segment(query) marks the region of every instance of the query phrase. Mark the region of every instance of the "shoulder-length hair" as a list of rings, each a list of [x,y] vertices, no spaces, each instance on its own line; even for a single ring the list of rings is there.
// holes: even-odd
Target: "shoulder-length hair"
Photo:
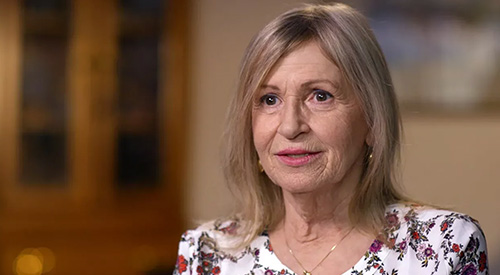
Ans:
[[[350,202],[349,215],[352,224],[368,232],[379,234],[383,228],[384,212],[388,205],[404,199],[395,186],[396,179],[395,172],[399,161],[401,126],[400,116],[391,78],[384,56],[364,16],[350,7],[343,4],[332,5],[309,5],[288,11],[275,19],[262,29],[253,39],[246,50],[241,66],[237,89],[229,108],[224,139],[223,167],[225,178],[238,203],[237,214],[246,224],[239,231],[244,239],[241,245],[246,245],[266,229],[272,230],[284,217],[284,205],[281,189],[259,170],[257,153],[253,143],[251,122],[253,97],[276,62],[305,42],[314,41],[319,44],[323,52],[340,70],[346,83],[358,99],[374,142],[365,157],[365,165],[362,177]]]

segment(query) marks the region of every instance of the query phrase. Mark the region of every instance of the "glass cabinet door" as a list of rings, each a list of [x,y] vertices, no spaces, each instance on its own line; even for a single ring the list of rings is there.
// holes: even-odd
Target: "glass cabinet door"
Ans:
[[[118,119],[116,177],[115,181],[119,189],[153,187],[159,185],[159,140],[160,136],[159,127],[159,109],[160,103],[159,98],[160,55],[161,37],[164,30],[164,20],[165,2],[160,0],[141,1],[137,0],[119,0],[118,63]]]
[[[22,184],[33,185],[64,185],[66,182],[68,154],[67,149],[67,85],[66,80],[70,8],[68,2],[63,0],[42,1],[34,0],[24,0],[21,13],[22,39],[21,55],[22,59],[21,69],[20,118],[20,180]]]

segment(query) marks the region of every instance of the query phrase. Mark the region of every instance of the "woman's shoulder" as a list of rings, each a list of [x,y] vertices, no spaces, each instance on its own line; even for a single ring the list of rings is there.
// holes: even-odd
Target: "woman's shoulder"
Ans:
[[[389,227],[391,227],[397,223],[403,224],[410,228],[420,225],[427,225],[429,230],[438,226],[441,232],[445,232],[453,228],[468,231],[482,231],[480,227],[479,222],[470,216],[456,211],[434,207],[426,205],[413,203],[397,203],[389,206],[386,211],[386,220]]]
[[[272,249],[267,238],[263,236],[250,245],[245,247],[241,247],[242,239],[240,232],[245,223],[237,219],[227,219],[223,220],[216,220],[204,223],[192,230],[186,231],[182,236],[179,245],[178,257],[174,274],[194,274],[195,271],[199,274],[228,274],[228,271],[235,272],[230,274],[255,274],[250,271],[256,268],[255,263],[259,260],[263,253],[271,253]],[[221,272],[223,270],[227,273]]]
[[[416,204],[395,204],[388,207],[386,213],[386,232],[391,254],[397,263],[417,263],[427,270],[427,266],[437,270],[453,271],[457,274],[469,274],[465,271],[471,270],[487,273],[487,254],[485,237],[477,220],[465,214],[455,211]]]
[[[194,229],[188,230],[181,236],[181,244],[187,244],[188,246],[197,250],[202,249],[207,253],[230,247],[235,247],[237,243],[241,242],[239,231],[239,229],[245,224],[236,218],[230,218],[226,219],[218,219],[203,223]]]

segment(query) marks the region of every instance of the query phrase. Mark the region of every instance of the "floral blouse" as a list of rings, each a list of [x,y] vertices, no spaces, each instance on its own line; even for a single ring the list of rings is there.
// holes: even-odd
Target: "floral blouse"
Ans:
[[[370,247],[357,263],[342,275],[358,275],[375,274],[387,275],[424,274],[460,274],[471,275],[488,274],[487,254],[485,237],[477,221],[466,215],[445,210],[438,210],[423,206],[395,204],[388,207],[386,214],[387,225],[386,230],[390,241],[385,242],[375,239]],[[228,246],[239,225],[236,221],[216,221],[205,224],[194,230],[188,231],[182,236],[179,247],[179,252],[174,275],[195,274],[205,275],[212,274],[243,275],[261,275],[296,274],[281,262],[274,253],[266,231],[258,237],[248,246],[243,249],[231,252],[219,248],[223,246]]]

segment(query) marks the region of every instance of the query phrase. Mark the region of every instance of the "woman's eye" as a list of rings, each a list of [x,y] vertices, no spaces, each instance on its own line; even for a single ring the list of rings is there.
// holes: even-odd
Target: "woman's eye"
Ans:
[[[279,103],[279,99],[276,95],[270,94],[266,94],[268,95],[265,95],[260,98],[260,102],[266,105],[271,106],[275,105]]]
[[[314,99],[315,100],[319,102],[327,101],[329,99],[333,97],[333,95],[328,92],[321,90],[315,90],[313,95]]]

